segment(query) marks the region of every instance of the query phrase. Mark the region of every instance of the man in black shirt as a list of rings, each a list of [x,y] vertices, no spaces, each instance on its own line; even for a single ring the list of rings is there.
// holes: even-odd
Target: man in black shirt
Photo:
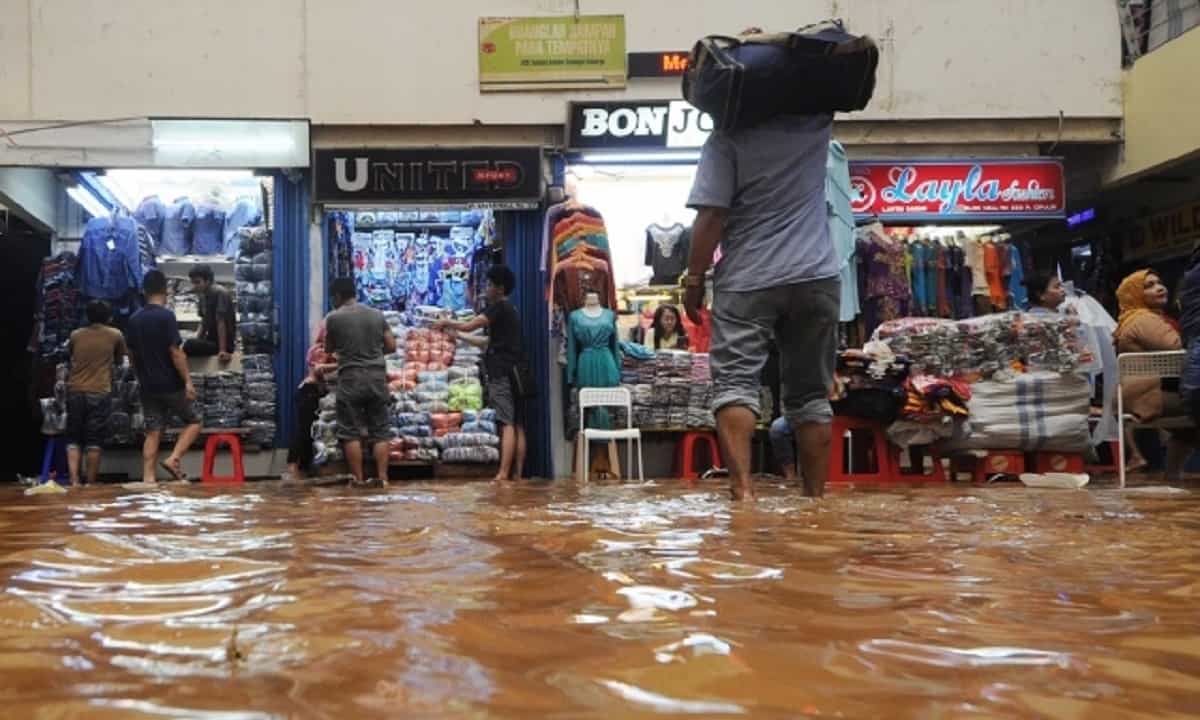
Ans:
[[[143,483],[156,482],[156,464],[160,438],[170,416],[180,417],[185,426],[169,458],[160,465],[177,480],[185,479],[180,467],[182,457],[201,433],[201,422],[193,408],[196,394],[190,375],[174,313],[166,307],[166,277],[160,270],[146,272],[143,285],[147,305],[130,318],[126,333],[126,342],[131,360],[138,378],[145,422],[145,439],[143,449]]]
[[[511,378],[514,369],[521,356],[520,316],[509,298],[515,284],[515,277],[511,269],[504,265],[497,265],[488,270],[486,296],[489,303],[481,315],[466,323],[441,321],[434,326],[457,333],[468,333],[486,326],[488,335],[484,360],[489,406],[495,410],[498,422],[502,425],[500,465],[496,479],[500,481],[520,480],[523,472],[527,444],[524,423],[523,400],[515,396]]]
[[[196,338],[188,340],[184,345],[185,352],[188,356],[203,357],[218,355],[221,362],[229,362],[234,349],[236,321],[236,312],[232,296],[227,289],[215,283],[213,270],[207,265],[197,265],[189,273],[194,292],[197,296],[201,322],[200,331]]]

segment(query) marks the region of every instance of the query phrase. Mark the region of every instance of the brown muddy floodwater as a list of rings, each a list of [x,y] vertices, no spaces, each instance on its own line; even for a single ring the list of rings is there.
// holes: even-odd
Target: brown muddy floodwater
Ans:
[[[795,491],[765,487],[757,505],[734,506],[721,486],[497,486],[493,484],[395,485],[389,490],[301,489],[258,483],[231,492],[184,486],[140,495],[105,486],[59,496],[23,497],[18,487],[0,489],[0,678],[0,716],[19,718],[603,718],[705,716],[887,718],[1178,718],[1200,715],[1200,495],[1003,488],[836,492],[819,504],[803,500]]]

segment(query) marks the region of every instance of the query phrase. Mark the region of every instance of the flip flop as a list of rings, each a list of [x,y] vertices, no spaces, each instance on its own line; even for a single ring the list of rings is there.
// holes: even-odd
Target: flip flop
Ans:
[[[172,476],[172,481],[179,483],[187,483],[187,475],[181,470],[172,467],[166,462],[164,461],[159,463],[159,467],[166,471],[166,472]]]

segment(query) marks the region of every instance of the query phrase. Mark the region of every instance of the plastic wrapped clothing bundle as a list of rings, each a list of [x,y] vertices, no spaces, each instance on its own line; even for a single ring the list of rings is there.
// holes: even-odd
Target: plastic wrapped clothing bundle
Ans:
[[[968,403],[970,436],[956,438],[951,444],[952,449],[1014,449],[1034,451],[1086,452],[1091,448],[1088,421],[1091,387],[1086,379],[1076,374],[1062,374],[1047,372],[1035,372],[1016,376],[1012,380],[976,382],[970,386],[972,395]]]

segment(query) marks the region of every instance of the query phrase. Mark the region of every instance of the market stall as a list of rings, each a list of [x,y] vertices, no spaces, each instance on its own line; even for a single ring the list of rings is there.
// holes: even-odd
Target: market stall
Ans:
[[[538,147],[494,147],[490,148],[384,148],[347,150],[319,149],[316,153],[315,198],[321,207],[325,245],[323,276],[330,281],[340,277],[354,278],[359,302],[382,311],[399,343],[398,351],[386,359],[392,397],[390,459],[392,466],[413,468],[414,473],[472,475],[494,470],[500,455],[495,415],[486,404],[478,347],[431,328],[440,317],[468,321],[484,308],[487,270],[503,262],[521,272],[518,246],[529,215],[540,216],[542,157]],[[334,384],[330,385],[312,429],[316,462],[325,473],[337,471],[342,459],[335,432]],[[538,297],[539,286],[517,290]],[[537,433],[530,431],[530,443],[540,442]]]

